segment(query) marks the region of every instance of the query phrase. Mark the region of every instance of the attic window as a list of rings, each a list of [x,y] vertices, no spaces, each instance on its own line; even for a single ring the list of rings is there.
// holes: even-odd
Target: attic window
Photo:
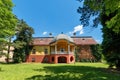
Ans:
[[[42,41],[44,39],[41,38],[40,40]]]
[[[84,38],[81,40],[86,40]]]

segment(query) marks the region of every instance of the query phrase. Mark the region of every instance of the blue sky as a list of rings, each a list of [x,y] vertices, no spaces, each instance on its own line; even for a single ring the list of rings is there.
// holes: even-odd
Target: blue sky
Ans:
[[[101,42],[102,40],[102,34],[100,28],[102,27],[95,28],[91,28],[89,27],[83,28],[81,24],[80,25],[79,17],[80,19],[80,14],[77,13],[77,10],[79,6],[83,6],[78,1],[74,0],[13,0],[14,5],[15,5],[13,9],[13,13],[20,19],[24,19],[29,26],[33,27],[33,28],[35,32],[34,37],[39,37],[48,36],[50,32],[51,33],[55,36],[63,32],[63,33],[71,36],[73,32],[76,32],[77,34],[77,36],[92,36],[97,42]]]

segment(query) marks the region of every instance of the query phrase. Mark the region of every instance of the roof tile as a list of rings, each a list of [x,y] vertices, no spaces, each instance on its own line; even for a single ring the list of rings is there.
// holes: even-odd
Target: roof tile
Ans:
[[[72,37],[75,44],[78,45],[93,45],[98,43],[91,37]],[[37,38],[33,38],[33,42],[32,45],[48,45],[52,42],[54,38],[52,37],[41,37]]]

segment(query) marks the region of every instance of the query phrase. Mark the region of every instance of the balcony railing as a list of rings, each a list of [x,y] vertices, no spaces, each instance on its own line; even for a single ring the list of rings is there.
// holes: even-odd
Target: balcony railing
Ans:
[[[51,54],[69,54],[73,54],[75,53],[70,51],[69,53],[67,52],[69,51],[60,52],[62,51],[59,51],[55,52],[51,52]]]

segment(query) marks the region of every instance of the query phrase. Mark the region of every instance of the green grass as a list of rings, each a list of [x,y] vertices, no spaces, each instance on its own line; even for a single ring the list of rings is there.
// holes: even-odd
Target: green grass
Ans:
[[[0,74],[0,80],[120,80],[120,74],[116,73],[114,73],[107,71],[107,69],[108,65],[100,63],[83,63],[67,64],[48,64],[32,63],[25,63],[23,64],[0,64],[1,69]]]

